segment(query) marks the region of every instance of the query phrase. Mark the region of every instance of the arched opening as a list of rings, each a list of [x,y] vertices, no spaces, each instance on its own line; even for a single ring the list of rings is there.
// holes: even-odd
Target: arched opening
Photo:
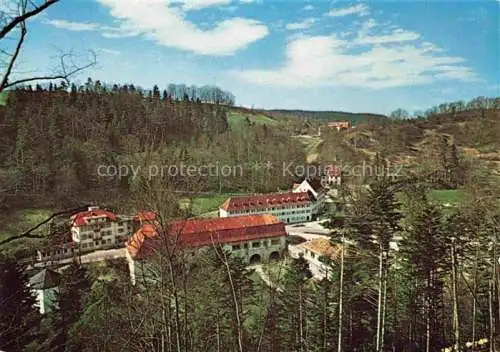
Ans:
[[[261,258],[259,254],[255,254],[250,257],[250,265],[256,264],[260,264],[261,262]]]
[[[308,217],[307,215],[306,220],[309,221],[310,219],[309,215]]]
[[[287,218],[286,222],[289,223],[290,223],[290,218]]]
[[[279,261],[280,259],[280,253],[276,251],[275,251],[270,254],[269,259],[271,261]]]

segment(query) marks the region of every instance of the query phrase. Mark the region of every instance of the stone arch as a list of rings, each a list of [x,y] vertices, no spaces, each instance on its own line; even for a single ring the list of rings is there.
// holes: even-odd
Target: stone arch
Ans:
[[[279,252],[278,251],[274,251],[270,253],[269,258],[270,261],[279,261],[281,258],[281,256]]]
[[[260,264],[261,262],[261,256],[258,254],[253,254],[250,258],[249,262],[250,264],[251,265],[256,264]]]

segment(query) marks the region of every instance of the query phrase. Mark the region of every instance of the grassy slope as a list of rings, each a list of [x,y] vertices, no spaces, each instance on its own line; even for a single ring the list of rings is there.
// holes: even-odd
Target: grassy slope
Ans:
[[[447,204],[445,203],[454,204],[458,204],[463,198],[463,193],[459,190],[450,189],[448,190],[431,190],[429,193],[429,199],[436,202],[440,204]]]
[[[251,122],[257,125],[261,125],[265,124],[270,125],[276,125],[280,123],[276,120],[272,119],[262,114],[243,113],[235,111],[230,111],[228,115],[228,121],[231,129],[234,130],[241,128],[246,125],[246,117],[248,117]]]
[[[0,239],[6,238],[15,235],[19,234],[33,227],[47,218],[53,213],[47,209],[27,209],[25,210],[16,212],[5,219],[0,219]],[[38,233],[43,234],[43,225],[38,232],[35,232],[36,235]]]
[[[2,91],[4,92],[0,92],[0,106],[2,106],[6,105],[8,96],[8,92],[6,91]]]
[[[192,200],[192,211],[195,216],[200,216],[207,215],[210,213],[214,213],[216,217],[217,215],[213,212],[217,212],[220,206],[227,198],[231,197],[231,194],[208,194],[200,195],[195,197],[191,200],[187,198],[181,199],[180,204],[181,208],[184,208],[190,206]]]

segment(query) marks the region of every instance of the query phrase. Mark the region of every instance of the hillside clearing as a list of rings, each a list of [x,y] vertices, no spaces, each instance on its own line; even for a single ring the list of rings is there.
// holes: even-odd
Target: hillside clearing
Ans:
[[[256,125],[276,125],[280,123],[276,120],[272,119],[262,114],[246,114],[232,111],[228,113],[228,122],[231,129],[232,130],[238,129],[242,127],[247,125],[247,118],[252,123]]]

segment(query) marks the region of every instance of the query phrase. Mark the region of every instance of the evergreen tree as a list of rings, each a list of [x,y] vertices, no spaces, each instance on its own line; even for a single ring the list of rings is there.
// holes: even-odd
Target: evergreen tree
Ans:
[[[309,343],[308,334],[308,313],[309,315],[308,303],[311,297],[311,289],[309,284],[309,280],[312,276],[307,260],[300,256],[298,259],[293,259],[288,270],[285,273],[283,279],[282,292],[279,296],[278,302],[280,313],[279,319],[280,333],[280,350],[306,351]]]
[[[72,329],[74,325],[80,318],[84,310],[86,298],[90,290],[90,280],[86,269],[78,264],[74,262],[65,270],[62,276],[57,297],[57,308],[52,319],[53,334],[50,338],[49,344],[52,351],[80,351],[82,347],[72,341]]]

